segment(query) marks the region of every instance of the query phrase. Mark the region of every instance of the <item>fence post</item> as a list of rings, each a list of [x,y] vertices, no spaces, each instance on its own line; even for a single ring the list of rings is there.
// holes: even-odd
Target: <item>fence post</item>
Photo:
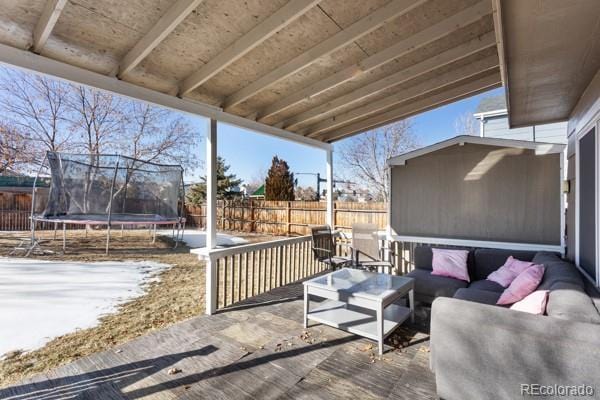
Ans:
[[[206,292],[205,296],[206,308],[206,314],[211,315],[215,313],[217,308],[217,272],[218,260],[213,260],[210,254],[206,258],[206,269],[205,280]]]
[[[291,233],[291,202],[289,201],[287,201],[287,235],[289,236]]]
[[[250,223],[249,228],[251,233],[255,231],[255,218],[254,207],[254,203],[253,199],[250,199]]]

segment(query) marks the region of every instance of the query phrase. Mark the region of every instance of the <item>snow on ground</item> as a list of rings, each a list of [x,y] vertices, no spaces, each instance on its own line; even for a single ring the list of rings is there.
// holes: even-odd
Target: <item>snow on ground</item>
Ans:
[[[183,241],[191,248],[201,248],[206,246],[206,232],[198,230],[185,230],[183,237]],[[248,241],[240,237],[235,236],[222,233],[217,233],[217,246],[226,246],[246,244],[248,243]],[[172,236],[172,230],[161,230],[157,233],[159,234],[167,236]]]
[[[15,350],[32,350],[41,347],[52,338],[81,329],[96,326],[99,316],[116,311],[118,305],[144,293],[143,284],[157,278],[155,273],[171,266],[153,262],[140,262],[134,261],[89,263],[44,261],[29,259],[0,257],[0,355]]]

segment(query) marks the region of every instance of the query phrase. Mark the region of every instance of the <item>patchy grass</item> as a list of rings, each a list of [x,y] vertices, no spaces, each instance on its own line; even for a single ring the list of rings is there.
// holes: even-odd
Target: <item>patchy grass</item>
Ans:
[[[42,348],[26,353],[13,352],[0,361],[0,386],[5,386],[37,373],[41,373],[84,356],[108,349],[154,330],[161,329],[175,323],[192,317],[204,312],[204,265],[196,256],[189,253],[189,248],[183,244],[174,249],[170,238],[159,236],[153,245],[147,231],[125,231],[123,238],[118,232],[111,237],[111,252],[107,257],[104,253],[105,235],[104,231],[91,231],[85,239],[83,231],[68,231],[66,254],[61,254],[62,246],[60,231],[56,241],[50,240],[44,243],[44,249],[53,250],[55,254],[32,257],[47,260],[90,261],[127,260],[155,261],[173,266],[159,274],[160,280],[147,285],[145,294],[122,305],[117,313],[102,317],[98,325],[92,328],[81,330],[55,338]],[[27,233],[10,233],[4,232],[0,238],[0,255],[7,256],[19,241],[20,237],[26,237]],[[274,240],[271,236],[253,234],[233,233],[252,242]],[[52,239],[52,232],[42,232],[40,237]]]

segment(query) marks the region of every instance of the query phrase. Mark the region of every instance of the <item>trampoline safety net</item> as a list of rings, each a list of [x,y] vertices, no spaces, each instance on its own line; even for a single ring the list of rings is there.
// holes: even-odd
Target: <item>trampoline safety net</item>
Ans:
[[[46,207],[38,217],[44,219],[81,220],[105,222],[115,221],[146,222],[170,220],[177,220],[180,216],[180,202],[183,198],[182,166],[176,165],[163,165],[144,161],[120,155],[106,155],[102,154],[86,155],[47,152],[47,158],[52,178]]]

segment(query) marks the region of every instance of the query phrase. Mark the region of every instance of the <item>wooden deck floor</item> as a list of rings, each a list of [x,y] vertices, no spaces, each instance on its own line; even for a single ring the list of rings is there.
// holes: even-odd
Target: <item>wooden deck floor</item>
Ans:
[[[402,350],[390,349],[379,360],[376,343],[321,325],[312,325],[306,332],[302,326],[301,285],[291,285],[253,299],[238,307],[210,316],[200,316],[142,337],[106,352],[98,353],[7,388],[0,389],[0,398],[17,400],[93,399],[366,399],[435,399],[435,379],[429,368],[429,342],[425,315],[418,313],[416,323],[403,326],[393,338],[407,342]]]

